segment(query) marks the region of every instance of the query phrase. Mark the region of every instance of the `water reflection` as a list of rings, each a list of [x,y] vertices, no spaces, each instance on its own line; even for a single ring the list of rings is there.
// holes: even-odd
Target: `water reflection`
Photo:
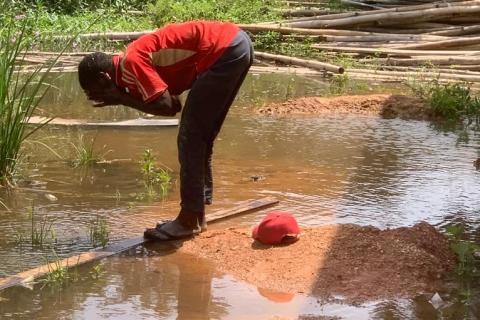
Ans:
[[[2,319],[173,319],[181,320],[200,319],[353,319],[357,320],[368,319],[388,320],[397,319],[447,320],[472,319],[479,315],[475,308],[468,310],[458,304],[449,302],[439,309],[435,309],[428,301],[428,297],[422,295],[413,299],[398,299],[351,305],[340,300],[323,301],[314,297],[276,292],[256,287],[237,280],[230,276],[216,273],[211,262],[192,256],[174,252],[175,248],[168,245],[156,245],[145,248],[140,247],[128,253],[105,260],[100,263],[103,271],[99,277],[93,277],[93,266],[84,266],[77,269],[78,280],[63,287],[35,285],[34,290],[18,287],[8,289],[0,295],[0,315]],[[442,293],[443,297],[449,297],[447,293]]]
[[[455,134],[438,132],[425,122],[345,116],[325,116],[313,118],[266,118],[253,115],[254,106],[295,96],[322,94],[328,91],[328,86],[303,77],[253,74],[249,76],[226,122],[215,150],[215,174],[217,186],[211,211],[229,206],[243,200],[273,194],[282,202],[278,208],[294,211],[301,224],[309,226],[335,222],[392,227],[411,225],[422,220],[444,227],[453,222],[464,222],[472,239],[480,239],[480,172],[473,170],[472,161],[478,157],[480,136],[471,136],[469,143],[459,143]],[[33,154],[23,175],[25,182],[17,192],[9,194],[0,189],[0,198],[12,211],[0,207],[0,276],[12,274],[44,262],[44,257],[54,248],[61,257],[91,248],[86,234],[89,221],[99,216],[107,218],[113,241],[138,234],[161,218],[175,216],[178,209],[178,190],[174,187],[163,201],[139,201],[136,195],[143,190],[138,162],[144,149],[151,148],[158,160],[174,170],[173,176],[177,179],[176,128],[131,130],[85,129],[47,127],[34,137],[59,153],[62,161],[38,144],[27,145]],[[303,313],[306,320],[309,314],[333,316],[337,315],[349,319],[394,319],[399,318],[438,319],[440,312],[431,309],[427,299],[392,301],[359,307],[333,303],[321,306],[315,298],[297,296],[283,303],[268,300],[263,292],[228,277],[215,275],[210,266],[194,259],[157,254],[147,260],[141,255],[117,257],[105,262],[106,276],[95,282],[88,278],[63,290],[29,291],[23,288],[13,288],[9,303],[0,302],[1,311],[13,314],[12,318],[96,318],[99,314],[104,318],[146,319],[151,318],[267,318],[274,314],[293,317]],[[43,108],[45,114],[68,118],[111,120],[132,119],[143,115],[123,107],[93,109],[78,88],[75,74],[65,74],[55,82],[60,90],[50,92]],[[57,232],[57,242],[43,250],[17,245],[14,240],[19,230],[28,233],[30,222],[27,210],[34,202],[39,217],[51,220]],[[96,166],[87,171],[73,168],[69,163],[72,158],[72,144],[80,134],[96,139],[96,150],[112,149],[108,159],[131,159],[123,162]],[[262,212],[237,218],[219,225],[252,225],[264,216]],[[463,306],[450,306],[441,312],[445,319],[459,319]],[[44,196],[53,193],[59,199],[53,203]],[[254,175],[265,179],[252,181]]]

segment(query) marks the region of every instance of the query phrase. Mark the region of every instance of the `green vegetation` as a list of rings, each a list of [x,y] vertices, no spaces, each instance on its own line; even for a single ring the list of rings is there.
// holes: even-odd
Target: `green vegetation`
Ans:
[[[253,36],[254,44],[255,49],[259,51],[267,51],[273,53],[285,55],[309,58],[316,58],[318,55],[318,50],[312,48],[313,38],[309,37],[303,37],[299,39],[291,36],[287,36],[273,31],[267,31],[269,32],[260,33]]]
[[[118,31],[135,31],[152,29],[152,25],[148,17],[141,15],[134,15],[122,13],[108,9],[100,9],[93,11],[81,11],[70,15],[62,13],[50,12],[44,10],[39,13],[36,24],[37,32],[57,34],[75,34],[81,32],[95,32]],[[102,15],[102,19],[98,18]]]
[[[329,0],[325,2],[325,7],[330,9],[333,10],[346,10],[350,7],[347,5],[338,0]]]
[[[92,138],[88,144],[84,140],[84,136],[80,134],[77,144],[72,143],[75,153],[75,158],[72,162],[74,167],[88,167],[94,165],[100,161],[104,160],[104,158],[111,150],[105,150],[107,146],[103,146],[103,153],[101,154],[96,153],[94,147],[95,142],[95,138]]]
[[[157,0],[154,4],[150,4],[147,11],[152,12],[152,20],[155,26],[161,26],[169,22],[175,22],[199,19],[217,20],[230,21],[238,23],[250,23],[262,21],[271,21],[279,18],[278,12],[273,9],[279,7],[278,0],[218,0],[214,1],[210,0]]]
[[[473,297],[471,284],[477,283],[480,278],[480,261],[476,256],[480,251],[480,246],[470,241],[464,239],[465,228],[460,224],[448,226],[447,229],[447,235],[451,241],[450,247],[457,257],[457,265],[455,271],[460,283],[459,296],[462,304],[469,306],[472,304]]]
[[[348,74],[345,73],[343,74],[334,75],[329,81],[329,88],[330,94],[335,95],[344,94],[347,89],[349,81],[349,79]]]
[[[55,231],[53,227],[53,223],[48,221],[48,219],[44,217],[39,220],[36,219],[35,212],[35,208],[33,203],[28,213],[30,220],[31,220],[30,229],[28,233],[18,231],[15,236],[15,243],[21,245],[25,243],[29,243],[33,247],[37,247],[42,248],[53,243],[57,240]]]
[[[429,104],[434,115],[451,122],[455,122],[464,121],[467,127],[473,124],[478,128],[480,121],[480,97],[475,96],[471,91],[467,83],[450,83],[442,84],[436,79],[428,81],[419,81],[415,79],[408,84],[414,93]]]
[[[52,250],[53,255],[53,259],[49,259],[48,257],[45,257],[46,263],[48,266],[48,273],[38,282],[43,283],[42,289],[46,285],[63,286],[67,285],[71,282],[76,282],[79,278],[78,269],[76,268],[73,270],[69,269],[69,265],[62,265],[61,260],[58,256],[56,252]]]
[[[462,239],[464,235],[465,231],[463,225],[458,224],[447,227],[447,234],[451,240],[451,248],[456,255],[458,259],[458,263],[456,269],[457,275],[462,276],[473,277],[471,276],[480,277],[480,261],[476,260],[475,253],[480,251],[480,245],[475,244],[469,241]]]
[[[25,124],[35,111],[49,87],[46,83],[46,77],[50,68],[46,65],[39,65],[27,72],[17,72],[16,65],[24,59],[24,52],[31,48],[33,38],[32,33],[35,19],[22,16],[13,16],[10,12],[7,1],[3,1],[0,5],[0,21],[2,25],[0,32],[0,185],[13,185],[16,172],[21,155],[21,147],[28,137],[42,126],[29,126]],[[46,67],[45,73],[40,70]]]
[[[104,248],[106,247],[109,241],[109,234],[110,234],[107,222],[105,218],[98,217],[94,220],[90,221],[88,232],[88,236],[92,246],[94,247],[101,246]]]
[[[90,273],[92,279],[97,280],[105,273],[104,269],[102,264],[98,263],[92,269]]]
[[[66,0],[62,1],[52,0],[16,0],[14,2],[17,9],[23,9],[25,10],[34,7],[41,6],[47,9],[51,12],[58,12],[71,14],[79,11],[92,10],[108,7],[114,10],[120,11],[141,9],[145,6],[145,1],[135,0]]]
[[[157,168],[155,164],[155,159],[150,149],[146,149],[143,154],[143,158],[140,164],[143,177],[143,183],[145,188],[145,192],[137,195],[138,200],[149,199],[154,199],[159,196],[164,197],[168,192],[172,181],[171,174],[172,170],[164,166],[161,168]]]

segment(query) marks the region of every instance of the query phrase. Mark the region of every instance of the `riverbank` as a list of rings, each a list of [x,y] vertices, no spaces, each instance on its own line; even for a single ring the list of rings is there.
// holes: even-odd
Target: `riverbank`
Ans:
[[[252,240],[250,229],[238,228],[208,231],[190,241],[184,242],[180,250],[182,252],[199,255],[214,262],[219,270],[251,283],[258,287],[281,292],[310,294],[325,298],[341,295],[351,302],[361,302],[374,299],[409,297],[424,293],[434,294],[441,286],[442,280],[454,266],[455,258],[449,247],[448,240],[432,226],[423,222],[414,226],[383,230],[351,224],[331,225],[303,229],[300,239],[295,243],[285,246],[266,246]]]
[[[372,95],[359,95],[328,97],[304,97],[288,100],[284,102],[267,104],[255,111],[260,114],[272,116],[302,115],[325,114],[352,114],[380,116],[386,118],[395,118],[421,120],[433,119],[434,117],[431,110],[424,101],[418,98],[410,96],[389,94],[376,94]]]

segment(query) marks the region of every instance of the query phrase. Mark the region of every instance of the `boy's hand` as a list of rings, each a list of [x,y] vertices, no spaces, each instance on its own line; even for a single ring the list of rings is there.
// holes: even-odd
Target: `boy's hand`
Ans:
[[[182,109],[182,105],[180,100],[178,96],[176,96],[172,95],[171,97],[173,112],[174,110],[175,114],[181,111]]]
[[[109,88],[105,90],[96,92],[87,92],[88,99],[92,101],[93,101],[93,106],[96,107],[101,107],[121,104],[121,92],[118,88],[114,87],[113,88]]]
[[[105,84],[107,85],[97,91],[91,91],[85,92],[89,100],[93,101],[93,107],[101,107],[121,104],[121,100],[122,94],[121,90],[110,80]]]

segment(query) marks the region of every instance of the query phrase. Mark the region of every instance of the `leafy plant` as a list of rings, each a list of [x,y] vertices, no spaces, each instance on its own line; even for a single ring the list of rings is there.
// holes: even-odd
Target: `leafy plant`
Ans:
[[[457,257],[457,264],[455,270],[458,277],[460,287],[458,289],[460,302],[470,309],[470,307],[474,298],[471,284],[478,281],[480,274],[480,261],[476,258],[476,254],[480,251],[480,246],[470,241],[463,239],[465,230],[462,224],[448,226],[446,230],[447,235],[450,239],[450,247]]]
[[[90,221],[88,232],[89,239],[93,247],[101,246],[104,248],[106,247],[109,241],[109,235],[110,233],[107,222],[105,218],[98,217],[94,220]]]
[[[309,37],[306,37],[302,39],[298,39],[293,37],[288,37],[274,31],[267,31],[267,32],[255,34],[254,38],[254,45],[256,50],[261,50],[279,54],[309,58],[318,58],[317,50],[312,47],[313,39]]]
[[[278,0],[158,0],[153,4],[149,5],[147,11],[152,12],[151,16],[153,21],[156,26],[161,26],[167,23],[174,22],[180,22],[198,19],[232,21],[238,23],[249,23],[274,20],[279,17],[279,13],[273,9],[280,6]]]
[[[102,154],[97,154],[94,149],[95,139],[96,138],[92,138],[88,144],[84,140],[84,136],[80,134],[77,144],[72,143],[75,153],[75,158],[72,163],[74,167],[86,167],[94,165],[100,161],[104,160],[104,158],[111,150],[105,151],[106,146],[103,147],[104,151]]]
[[[452,225],[447,227],[447,234],[451,240],[451,247],[452,251],[457,255],[458,263],[456,269],[456,273],[461,276],[480,276],[480,269],[478,269],[478,265],[479,261],[476,260],[475,253],[480,251],[480,246],[472,242],[461,239],[465,231],[463,225],[457,224],[459,225]]]
[[[134,0],[65,0],[61,1],[51,0],[43,0],[39,2],[38,0],[19,0],[14,2],[17,9],[25,9],[40,6],[47,8],[51,12],[64,13],[71,14],[79,11],[90,10],[107,7],[113,9],[121,11],[132,9],[142,9],[145,5],[146,1]]]
[[[414,79],[408,83],[413,92],[428,103],[434,115],[446,120],[456,122],[461,121],[465,121],[467,127],[474,123],[478,126],[480,122],[480,98],[472,93],[470,87],[465,83],[450,83],[442,84],[437,78],[429,81],[418,81]]]
[[[102,264],[98,264],[94,266],[91,271],[90,274],[92,278],[92,279],[97,280],[105,273],[104,269]]]
[[[348,86],[349,80],[348,74],[344,73],[345,74],[337,74],[332,77],[329,82],[329,90],[331,94],[336,95],[342,94],[346,91]]]
[[[146,193],[141,193],[137,198],[144,199],[150,199],[155,198],[158,194],[158,189],[161,196],[165,196],[167,194],[171,184],[171,169],[164,166],[161,168],[157,168],[155,164],[155,159],[150,149],[146,149],[143,154],[143,158],[140,164],[143,177],[143,181],[145,188]]]
[[[46,263],[48,267],[48,273],[38,282],[43,283],[43,286],[47,285],[51,285],[62,286],[67,285],[71,281],[77,281],[79,277],[77,268],[73,273],[69,268],[67,261],[67,265],[62,265],[62,260],[58,257],[57,253],[53,249],[53,262],[47,257],[45,257]]]

